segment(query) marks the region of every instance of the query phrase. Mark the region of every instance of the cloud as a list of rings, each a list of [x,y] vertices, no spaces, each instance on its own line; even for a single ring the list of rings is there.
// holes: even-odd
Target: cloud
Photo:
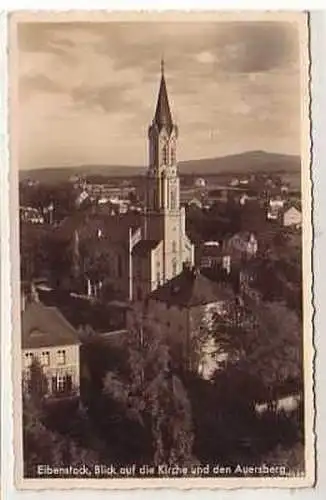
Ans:
[[[215,62],[216,58],[214,54],[212,52],[208,51],[204,51],[199,53],[195,56],[197,60],[197,61],[203,64],[210,64],[214,62]]]
[[[254,73],[266,71],[281,67],[287,67],[294,63],[298,63],[298,43],[297,27],[289,23],[278,23],[272,22],[250,23],[239,22],[237,23],[231,23],[228,27],[221,31],[219,36],[220,41],[224,40],[225,47],[221,52],[222,63],[224,70],[249,73]]]
[[[153,117],[160,76],[160,59],[163,54],[166,62],[166,79],[173,116],[180,129],[179,159],[184,159],[223,154],[238,148],[271,149],[287,148],[292,151],[299,149],[300,133],[299,53],[296,30],[288,23],[207,22],[203,23],[172,22],[126,23],[26,23],[19,26],[19,48],[20,100],[23,143],[21,150],[22,164],[27,168],[30,163],[60,162],[87,159],[93,163],[142,164],[147,161],[147,127]],[[33,119],[33,126],[28,125]]]
[[[31,94],[35,94],[35,92],[58,93],[62,93],[62,87],[54,81],[50,79],[50,78],[43,74],[39,74],[32,76],[26,76],[22,77],[20,87],[21,91],[20,96],[21,99],[27,99]]]
[[[95,88],[91,86],[84,85],[75,87],[70,92],[73,102],[86,108],[100,108],[106,112],[121,111],[125,104],[124,100],[125,90],[123,86],[112,85],[110,86],[103,86]]]

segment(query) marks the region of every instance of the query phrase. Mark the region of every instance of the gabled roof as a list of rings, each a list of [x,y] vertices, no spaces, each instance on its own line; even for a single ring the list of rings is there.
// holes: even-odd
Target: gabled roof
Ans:
[[[289,211],[291,208],[292,210],[294,209],[301,213],[302,209],[301,210],[301,205],[300,201],[291,201],[286,204],[285,203],[284,209],[284,213]]]
[[[159,91],[157,104],[154,118],[154,122],[160,130],[165,126],[169,133],[170,133],[173,127],[172,117],[170,109],[167,91],[165,79],[164,74],[163,61],[162,63],[162,69],[160,86]]]
[[[169,305],[173,305],[190,308],[195,306],[208,304],[216,302],[224,302],[232,300],[234,296],[232,290],[224,284],[214,282],[196,270],[185,269],[183,272],[168,282],[151,293],[148,298],[154,300],[164,302]]]
[[[39,302],[31,302],[22,313],[21,319],[22,337],[22,349],[33,349],[45,347],[51,347],[67,345],[74,345],[79,344],[78,334],[74,327],[70,324],[56,307],[48,307]]]
[[[157,247],[157,246],[160,242],[160,240],[140,240],[134,247],[132,251],[132,255],[135,256],[142,257],[146,257],[153,249]]]

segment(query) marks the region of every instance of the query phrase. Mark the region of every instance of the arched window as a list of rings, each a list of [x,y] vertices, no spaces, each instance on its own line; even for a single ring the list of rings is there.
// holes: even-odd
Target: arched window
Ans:
[[[175,164],[176,162],[176,150],[174,146],[172,146],[171,151],[171,164]]]
[[[165,144],[162,149],[162,163],[166,165],[167,163],[168,165],[168,145]]]

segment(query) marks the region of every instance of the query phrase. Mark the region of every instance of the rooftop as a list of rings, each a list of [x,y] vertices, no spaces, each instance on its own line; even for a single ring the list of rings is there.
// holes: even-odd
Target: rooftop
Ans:
[[[170,305],[175,305],[188,308],[217,302],[232,300],[234,296],[231,288],[224,284],[215,282],[206,277],[197,270],[189,269],[185,269],[183,272],[150,294],[149,299],[164,302]]]
[[[128,241],[130,227],[133,231],[141,226],[141,217],[136,214],[125,214],[113,216],[104,210],[98,209],[94,214],[89,211],[79,212],[77,211],[72,215],[63,220],[58,229],[59,233],[66,238],[71,238],[76,230],[82,239],[84,235],[86,238],[97,234],[98,229],[102,230],[104,238],[109,240],[112,242],[124,242]]]
[[[155,248],[156,248],[160,241],[161,240],[140,240],[134,247],[132,251],[132,254],[139,257],[146,257],[149,253],[149,252]]]
[[[21,323],[22,327],[22,349],[32,349],[45,347],[49,347],[78,344],[79,341],[77,332],[56,307],[48,307],[40,302],[31,302],[22,313]]]

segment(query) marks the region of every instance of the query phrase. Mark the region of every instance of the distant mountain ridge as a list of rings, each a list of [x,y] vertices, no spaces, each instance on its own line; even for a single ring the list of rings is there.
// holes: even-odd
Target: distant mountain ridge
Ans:
[[[301,164],[301,160],[299,156],[265,152],[266,151],[250,151],[243,153],[214,158],[184,161],[178,164],[179,172],[182,175],[199,175],[203,176],[207,175],[232,174],[242,174],[262,172],[274,173],[278,172],[295,173],[300,173]],[[24,180],[29,179],[52,183],[67,181],[72,175],[88,175],[108,177],[129,177],[143,175],[146,171],[147,167],[129,166],[123,166],[83,165],[85,166],[44,168],[29,170],[22,170],[19,172],[20,180]]]

